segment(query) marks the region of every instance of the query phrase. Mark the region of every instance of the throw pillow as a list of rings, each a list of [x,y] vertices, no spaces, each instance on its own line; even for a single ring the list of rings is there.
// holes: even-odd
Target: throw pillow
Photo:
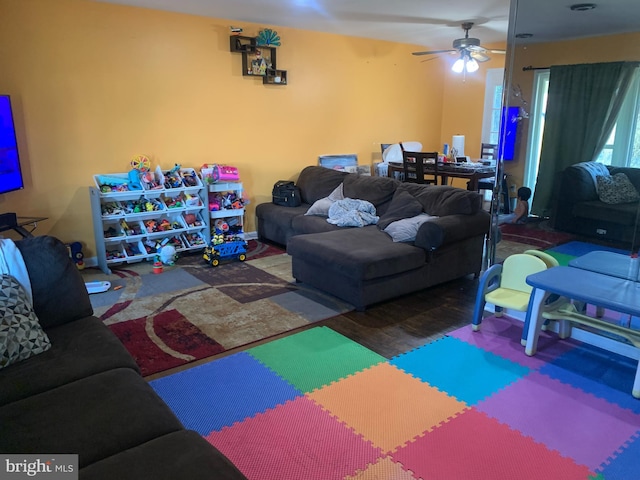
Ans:
[[[383,231],[391,236],[394,242],[410,242],[415,241],[418,230],[422,224],[438,217],[423,213],[412,217],[403,219],[393,222],[386,227]]]
[[[13,276],[3,274],[0,278],[0,369],[48,350],[51,345],[48,337],[42,329],[30,303],[24,289]]]
[[[334,202],[344,199],[343,185],[342,183],[332,191],[327,197],[317,200],[307,211],[304,215],[311,215],[328,216],[329,209]]]
[[[633,202],[640,199],[640,195],[625,173],[617,173],[610,176],[596,175],[597,188],[599,199],[603,202],[609,204],[617,204]]]
[[[397,190],[393,197],[389,206],[378,222],[378,227],[383,230],[389,226],[390,224],[399,220],[416,216],[422,212],[422,204],[412,195],[408,192],[403,190]]]

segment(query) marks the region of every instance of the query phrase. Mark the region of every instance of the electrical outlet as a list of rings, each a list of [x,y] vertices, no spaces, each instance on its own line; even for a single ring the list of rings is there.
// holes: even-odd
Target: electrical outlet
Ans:
[[[598,228],[597,230],[596,228],[596,233],[600,235],[606,235],[607,231],[608,230],[604,229]]]

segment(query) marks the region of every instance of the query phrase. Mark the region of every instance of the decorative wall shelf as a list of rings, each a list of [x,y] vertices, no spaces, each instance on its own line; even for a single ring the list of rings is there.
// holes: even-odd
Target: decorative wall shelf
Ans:
[[[257,45],[257,37],[250,37],[238,35],[230,35],[230,52],[242,53],[242,71],[244,76],[262,77],[263,84],[274,85],[286,85],[288,82],[287,70],[282,70],[277,68],[277,57],[276,48],[272,46]]]

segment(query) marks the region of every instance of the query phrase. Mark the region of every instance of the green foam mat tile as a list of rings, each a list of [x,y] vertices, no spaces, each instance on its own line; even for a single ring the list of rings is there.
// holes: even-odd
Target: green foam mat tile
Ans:
[[[381,362],[386,362],[385,358],[326,327],[316,327],[311,329],[249,349],[247,352],[301,391],[309,392]]]
[[[544,251],[553,257],[558,261],[560,266],[568,266],[569,261],[577,257],[573,256],[575,255],[564,254],[566,253],[561,253],[549,250]]]

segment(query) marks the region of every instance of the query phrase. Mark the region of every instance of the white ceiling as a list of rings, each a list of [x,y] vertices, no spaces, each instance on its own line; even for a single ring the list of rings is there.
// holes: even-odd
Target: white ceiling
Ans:
[[[467,20],[475,23],[470,35],[481,39],[483,44],[507,41],[510,0],[260,0],[93,0],[105,2],[226,19],[234,26],[243,27],[243,22],[258,23],[270,28],[281,26],[420,45],[430,49],[450,48],[452,40],[464,36],[460,24]],[[640,16],[640,0],[593,0],[598,6],[595,10],[584,12],[571,12],[568,6],[583,0],[518,0],[516,33],[531,33],[535,35],[530,41],[541,41],[634,31],[638,31]]]

